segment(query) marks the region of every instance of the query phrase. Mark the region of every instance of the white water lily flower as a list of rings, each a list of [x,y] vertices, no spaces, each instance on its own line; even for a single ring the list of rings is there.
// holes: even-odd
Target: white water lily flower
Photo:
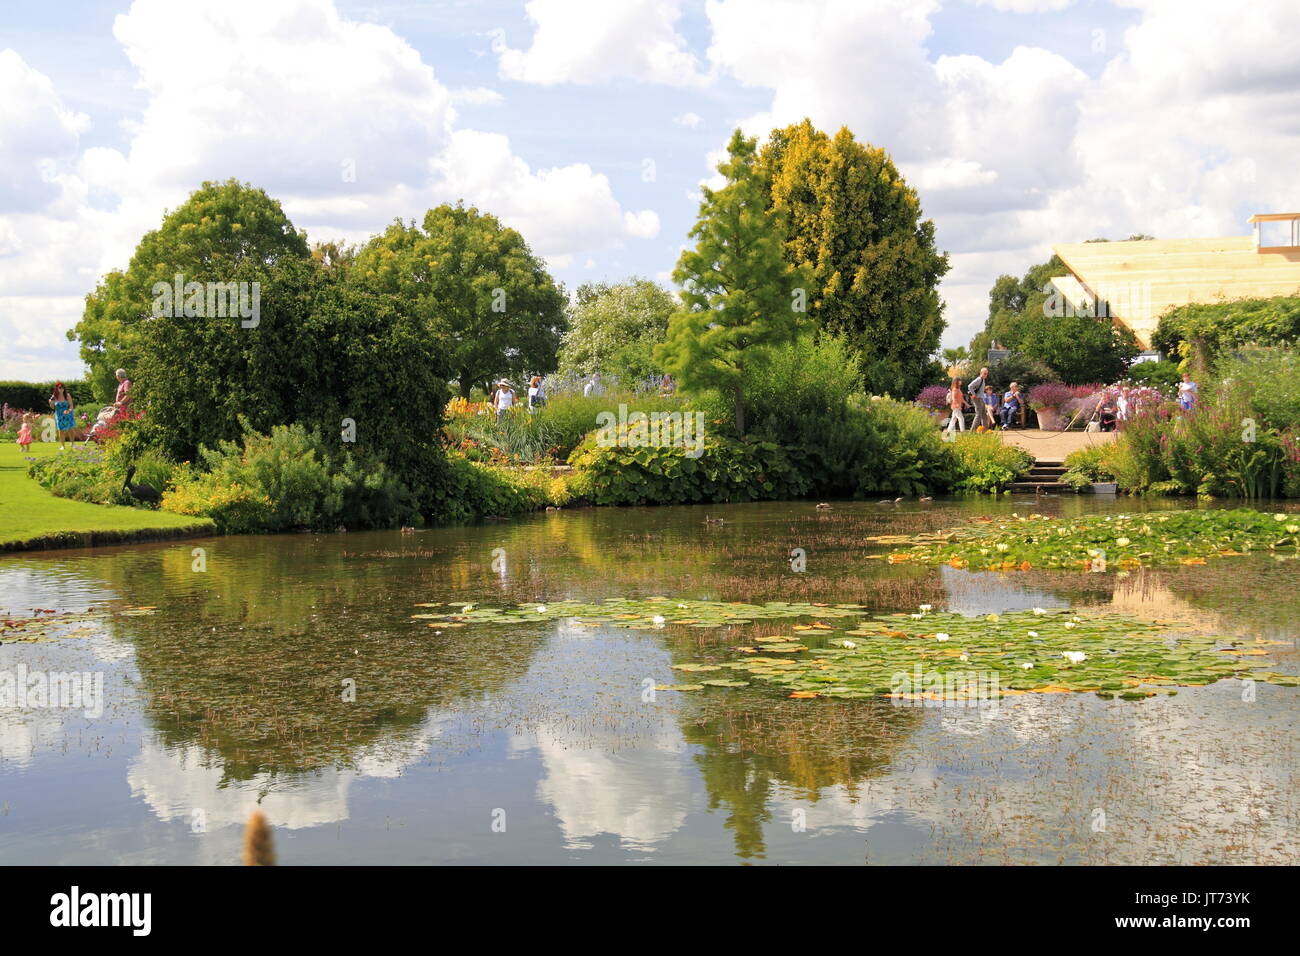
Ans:
[[[935,637],[937,641],[944,642],[950,640],[950,635],[946,633],[937,633]]]
[[[997,543],[996,547],[999,552],[1005,552],[1009,550],[1009,546],[1004,543]]]
[[[1045,609],[1039,607],[1035,607],[1032,609],[1034,614],[1040,616],[1046,613]]]
[[[1021,669],[1028,670],[1035,666],[1031,663],[1021,663],[1020,665]]]
[[[1068,629],[1071,629],[1077,626],[1074,622],[1064,622],[1063,626]]]
[[[1075,623],[1081,623],[1083,619],[1078,616],[1073,616],[1071,620]]]
[[[1121,537],[1116,540],[1116,544],[1121,547],[1127,546],[1131,543],[1130,539],[1126,537]]]
[[[656,615],[652,618],[652,622],[656,625],[661,625],[665,624],[666,620],[662,615]]]
[[[1300,533],[1300,526],[1292,524],[1288,524],[1290,525],[1286,525],[1285,529],[1288,533],[1293,534]]]
[[[848,649],[853,649],[857,647],[856,643],[848,640],[843,641],[841,646]]]
[[[1273,517],[1275,521],[1282,522],[1287,519],[1287,515],[1282,513],[1274,514]]]
[[[467,604],[463,606],[462,612],[467,612],[471,611],[476,606],[472,604]]]
[[[686,609],[687,605],[682,603],[678,603],[677,606],[680,609]]]
[[[538,605],[536,609],[536,613],[543,614],[547,612],[547,607],[544,605]]]
[[[1074,651],[1064,652],[1061,655],[1073,664],[1078,664],[1087,659],[1087,655],[1083,652]]]
[[[920,613],[914,613],[910,615],[910,618],[915,619],[920,619],[924,616]]]
[[[932,605],[926,604],[920,604],[919,608],[922,613],[930,611],[932,609]]]
[[[965,662],[969,661],[969,654],[963,653],[959,656],[959,660]]]
[[[1030,638],[1038,638],[1038,633],[1034,631],[1028,631],[1027,633]]]

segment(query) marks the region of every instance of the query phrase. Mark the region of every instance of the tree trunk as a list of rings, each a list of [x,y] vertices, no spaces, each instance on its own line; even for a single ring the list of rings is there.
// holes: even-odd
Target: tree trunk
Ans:
[[[745,433],[745,414],[746,410],[745,399],[741,386],[734,386],[733,393],[735,412],[735,423],[738,436],[743,437]]]
[[[468,401],[473,385],[473,379],[468,375],[463,373],[458,376],[458,386],[461,397]]]

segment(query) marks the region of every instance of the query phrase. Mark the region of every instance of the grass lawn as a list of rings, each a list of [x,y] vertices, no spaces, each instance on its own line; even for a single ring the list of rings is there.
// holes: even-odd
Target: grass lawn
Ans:
[[[210,520],[143,508],[98,505],[55,496],[26,475],[27,463],[17,443],[2,442],[0,446],[0,551],[65,546],[84,546],[144,538],[177,536],[184,533],[211,530]],[[58,453],[58,444],[36,442],[27,454],[32,457],[48,457]]]

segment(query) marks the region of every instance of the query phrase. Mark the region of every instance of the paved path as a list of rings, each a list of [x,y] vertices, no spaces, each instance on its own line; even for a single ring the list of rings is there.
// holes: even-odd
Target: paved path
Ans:
[[[1090,445],[1110,443],[1116,439],[1116,432],[1085,432],[1079,431],[1057,432],[1032,429],[1003,431],[999,432],[1004,442],[1018,446],[1030,452],[1038,460],[1062,460],[1071,452]]]

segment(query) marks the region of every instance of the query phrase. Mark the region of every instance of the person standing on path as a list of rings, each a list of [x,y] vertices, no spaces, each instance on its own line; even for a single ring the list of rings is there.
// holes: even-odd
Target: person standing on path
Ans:
[[[964,410],[967,404],[966,396],[960,378],[953,378],[949,390],[949,403],[951,414],[946,431],[951,432],[955,430],[965,431]]]
[[[988,379],[989,371],[988,367],[982,367],[978,377],[972,380],[967,390],[971,406],[974,413],[972,426],[979,423],[982,400],[985,390],[989,383]]]
[[[1178,387],[1178,400],[1181,407],[1185,412],[1193,409],[1196,403],[1198,395],[1198,386],[1191,378],[1190,373],[1184,372],[1182,376],[1182,381]]]

